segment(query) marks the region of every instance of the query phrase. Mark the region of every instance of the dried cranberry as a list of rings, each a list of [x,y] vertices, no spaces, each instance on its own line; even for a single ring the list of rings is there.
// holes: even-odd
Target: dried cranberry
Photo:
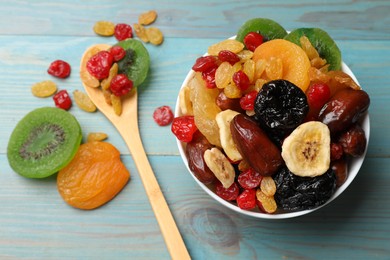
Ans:
[[[120,46],[114,46],[110,48],[110,52],[113,57],[113,60],[116,62],[122,60],[126,54],[126,53],[125,49]]]
[[[114,76],[110,84],[110,89],[112,93],[116,96],[122,96],[127,94],[133,87],[133,82],[124,74],[116,74],[118,75]]]
[[[248,168],[250,169],[244,171],[239,174],[238,178],[238,182],[242,188],[247,189],[253,189],[259,186],[261,182],[262,178],[262,176],[251,168]]]
[[[217,69],[217,67],[215,67],[207,71],[203,72],[202,73],[202,77],[206,84],[206,87],[210,89],[215,88],[216,88],[215,78],[215,74]]]
[[[117,40],[120,41],[130,38],[132,38],[133,34],[132,33],[132,28],[130,25],[122,23],[120,23],[116,25],[114,31],[114,35]]]
[[[235,181],[229,188],[224,188],[222,184],[219,182],[217,182],[215,186],[215,191],[217,195],[223,199],[228,201],[232,201],[236,200],[239,194],[239,187]]]
[[[58,92],[53,96],[54,103],[55,101],[55,106],[57,107],[65,110],[69,110],[72,105],[72,102],[68,93],[66,90],[62,90]]]
[[[70,65],[66,62],[62,60],[54,60],[50,65],[47,71],[50,75],[60,78],[65,78],[69,76],[71,71],[71,69]]]
[[[250,84],[250,82],[248,77],[241,69],[233,74],[233,81],[240,90],[244,91],[249,88]]]
[[[232,65],[240,61],[240,57],[236,54],[231,51],[227,50],[223,50],[218,53],[218,57],[221,62],[228,62]]]
[[[341,144],[337,143],[331,143],[331,161],[339,160],[343,155],[344,154],[343,150],[343,146]]]
[[[256,207],[256,190],[254,189],[246,189],[237,197],[236,202],[237,200],[237,205],[242,209],[248,210],[252,209]]]
[[[89,73],[99,80],[106,79],[109,75],[109,71],[112,65],[113,61],[113,57],[110,52],[106,51],[100,51],[89,59],[86,66]]]
[[[314,83],[309,86],[309,87],[307,91],[307,98],[309,105],[309,107],[316,110],[320,110],[323,106],[330,98],[330,89],[328,85],[324,83]]]
[[[260,45],[263,43],[263,36],[260,34],[256,32],[250,32],[244,37],[244,41],[243,39],[245,45],[248,50],[253,51]]]
[[[172,123],[171,128],[172,133],[177,137],[177,139],[183,142],[190,142],[192,139],[194,133],[196,132],[197,128],[195,124],[194,117],[192,116],[181,116],[173,119]]]
[[[174,117],[173,113],[170,107],[168,106],[162,106],[157,108],[156,108],[153,114],[153,118],[156,123],[160,126],[164,126],[169,125],[172,121]]]
[[[218,60],[216,57],[212,56],[202,56],[197,59],[195,63],[192,67],[193,70],[197,72],[205,72],[218,67]]]
[[[257,91],[251,91],[240,98],[240,105],[242,109],[247,110],[254,110],[254,106],[255,100],[257,96]]]

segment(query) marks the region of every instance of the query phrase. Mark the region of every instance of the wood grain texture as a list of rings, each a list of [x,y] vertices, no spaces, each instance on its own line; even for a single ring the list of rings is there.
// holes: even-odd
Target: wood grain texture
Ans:
[[[169,259],[169,255],[132,158],[124,142],[116,130],[100,112],[89,114],[74,106],[70,111],[80,122],[84,137],[91,131],[104,131],[110,136],[108,140],[120,150],[124,162],[131,172],[132,179],[122,192],[112,201],[97,210],[82,211],[71,208],[64,203],[57,192],[55,176],[44,180],[28,180],[14,173],[9,167],[6,156],[8,138],[17,122],[28,112],[37,107],[53,105],[52,100],[35,98],[30,92],[31,84],[42,80],[53,79],[60,89],[74,90],[82,88],[78,73],[79,60],[86,47],[98,43],[115,43],[114,38],[97,37],[91,29],[95,21],[106,19],[115,22],[134,23],[141,12],[156,8],[159,15],[155,25],[163,31],[165,39],[161,46],[146,45],[152,60],[150,76],[139,91],[139,121],[141,137],[152,167],[192,258],[199,259],[390,259],[390,121],[389,117],[390,83],[390,38],[389,1],[313,1],[203,1],[115,1],[101,0],[79,1],[2,1],[0,3],[0,110],[0,259]],[[299,27],[322,27],[334,37],[342,52],[344,61],[353,71],[364,89],[371,95],[370,111],[371,133],[367,157],[355,181],[337,200],[310,215],[286,220],[271,221],[242,216],[221,206],[199,188],[187,171],[180,157],[169,127],[159,127],[152,119],[153,109],[164,104],[174,107],[179,88],[195,59],[204,53],[210,44],[235,34],[239,26],[249,18],[258,16],[274,19],[289,30]],[[65,80],[54,79],[47,74],[47,66],[55,59],[66,59],[72,66],[72,76]]]

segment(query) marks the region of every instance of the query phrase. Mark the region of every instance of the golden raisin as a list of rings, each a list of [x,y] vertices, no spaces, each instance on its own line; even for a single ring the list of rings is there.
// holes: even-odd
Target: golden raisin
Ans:
[[[160,29],[159,29],[155,27],[149,27],[145,29],[146,33],[146,34],[150,42],[151,43],[155,45],[160,45],[163,41],[163,35]]]
[[[157,16],[157,12],[155,10],[152,10],[148,11],[139,15],[138,20],[139,24],[144,25],[148,25],[152,23],[156,20]]]
[[[122,113],[122,105],[121,98],[113,94],[111,94],[110,96],[111,102],[111,104],[113,108],[116,115],[120,116]]]
[[[52,95],[57,91],[57,87],[55,83],[54,82],[50,80],[45,80],[47,81],[42,81],[34,84],[31,88],[32,94],[37,97],[48,97]]]
[[[76,208],[83,209],[93,209],[101,206],[115,197],[124,187],[130,178],[130,174],[120,159],[120,153],[112,144],[104,142],[90,142],[81,145],[72,161],[66,167],[59,171],[57,178],[57,184],[58,190],[63,199],[70,205]]]
[[[99,141],[103,141],[103,140],[107,139],[108,135],[106,133],[100,132],[92,132],[88,134],[87,138],[87,142]]]
[[[74,98],[75,102],[79,108],[87,112],[95,112],[97,108],[96,107],[94,103],[91,100],[88,95],[81,91],[77,90],[76,89],[73,93]]]
[[[149,42],[149,39],[146,33],[146,31],[145,27],[139,24],[135,24],[137,23],[133,24],[133,26],[135,33],[137,36],[139,38],[144,42],[146,43]]]
[[[115,24],[109,21],[99,21],[97,22],[96,22],[93,28],[94,32],[99,35],[104,36],[110,36],[114,35],[115,25]]]

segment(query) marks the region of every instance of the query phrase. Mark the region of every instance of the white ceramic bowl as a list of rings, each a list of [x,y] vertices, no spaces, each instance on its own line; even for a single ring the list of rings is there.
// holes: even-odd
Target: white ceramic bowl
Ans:
[[[365,157],[367,150],[367,146],[363,155],[357,158],[350,159],[348,167],[348,176],[346,181],[339,187],[337,189],[330,199],[324,204],[318,207],[312,209],[292,212],[286,213],[282,213],[268,214],[260,212],[257,208],[253,211],[240,209],[236,204],[225,200],[221,198],[213,191],[208,187],[197,179],[190,169],[188,165],[187,157],[185,151],[185,144],[177,140],[178,147],[181,157],[189,172],[194,179],[202,189],[214,199],[223,205],[230,209],[242,214],[258,218],[269,219],[282,219],[296,217],[304,215],[312,212],[328,204],[339,196],[352,182],[360,169]],[[367,140],[367,145],[369,140],[370,130],[369,116],[368,113],[363,117],[361,125],[365,132]],[[342,70],[353,78],[357,84],[359,84],[355,76],[348,66],[342,61]],[[187,75],[181,87],[182,88],[187,85],[188,81],[193,77],[195,72],[192,69]],[[176,103],[175,112],[175,116],[180,116],[179,97]]]

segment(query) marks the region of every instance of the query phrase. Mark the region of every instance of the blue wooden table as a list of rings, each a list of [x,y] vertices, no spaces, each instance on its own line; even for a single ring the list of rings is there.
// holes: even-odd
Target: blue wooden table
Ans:
[[[57,193],[55,176],[41,180],[26,179],[13,172],[7,162],[6,149],[10,134],[18,121],[28,112],[41,106],[53,106],[52,99],[35,98],[29,90],[33,83],[48,79],[55,81],[60,89],[74,90],[82,88],[78,74],[81,55],[88,46],[97,43],[114,43],[116,39],[97,36],[91,28],[97,20],[109,20],[115,23],[136,23],[140,13],[153,9],[157,10],[158,18],[154,25],[164,33],[165,39],[161,46],[146,45],[152,59],[150,75],[139,95],[139,120],[141,136],[149,159],[189,251],[193,259],[390,259],[390,86],[390,1],[317,1],[313,0],[291,1],[230,1],[206,0],[158,1],[92,0],[88,1],[62,0],[11,1],[1,0],[0,5],[0,190],[0,259],[166,259],[170,258],[131,156],[121,137],[101,113],[87,113],[74,106],[69,110],[79,120],[85,137],[88,132],[101,131],[109,135],[108,140],[120,150],[124,162],[132,174],[132,179],[125,188],[114,200],[97,210],[85,211],[74,209],[66,204]],[[352,69],[362,86],[371,96],[370,118],[371,122],[371,134],[367,157],[359,174],[350,187],[335,202],[311,214],[293,219],[279,220],[262,220],[240,215],[221,206],[201,190],[186,170],[169,127],[160,127],[151,119],[154,109],[162,105],[174,107],[179,88],[195,59],[204,53],[209,45],[234,34],[242,23],[251,17],[266,17],[276,20],[288,30],[300,27],[319,27],[325,29],[336,41],[342,52],[344,62]],[[55,59],[67,60],[73,68],[70,78],[63,80],[55,79],[47,74],[48,65]]]

